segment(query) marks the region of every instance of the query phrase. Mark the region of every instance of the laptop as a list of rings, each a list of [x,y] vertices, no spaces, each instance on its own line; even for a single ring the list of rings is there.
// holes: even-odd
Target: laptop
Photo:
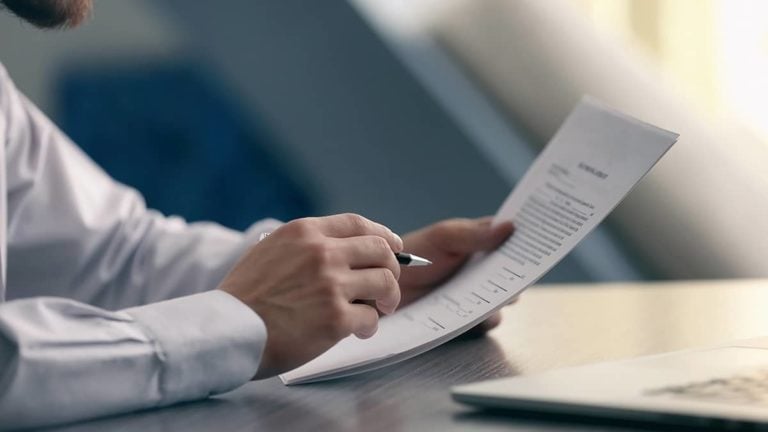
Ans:
[[[768,425],[768,337],[738,341],[718,346],[574,367],[459,386],[452,388],[452,397],[459,402],[479,407],[638,421],[677,424],[735,426],[743,423]]]

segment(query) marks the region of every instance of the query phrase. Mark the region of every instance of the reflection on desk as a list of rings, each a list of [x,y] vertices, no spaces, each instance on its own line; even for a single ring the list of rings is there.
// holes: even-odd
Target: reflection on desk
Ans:
[[[454,403],[450,400],[449,387],[458,384],[603,360],[636,356],[768,334],[768,281],[712,281],[644,284],[570,285],[537,286],[526,292],[518,303],[505,309],[503,325],[484,338],[461,338],[401,364],[346,379],[294,387],[284,387],[277,378],[250,383],[231,393],[205,401],[98,420],[51,430],[71,432],[110,431],[227,431],[260,430],[358,431],[463,430],[491,431],[516,429],[537,430],[628,430],[633,426],[608,423],[586,424],[561,418],[554,422],[540,416],[478,412]]]

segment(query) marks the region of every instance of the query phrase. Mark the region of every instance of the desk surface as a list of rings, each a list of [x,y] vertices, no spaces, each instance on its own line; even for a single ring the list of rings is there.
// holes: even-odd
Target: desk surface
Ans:
[[[277,379],[250,383],[231,393],[205,401],[85,423],[55,430],[68,432],[101,431],[253,431],[257,430],[326,431],[472,430],[481,431],[512,430],[596,430],[596,424],[576,424],[527,416],[499,416],[467,408],[451,401],[448,388],[457,384],[603,360],[635,356],[716,343],[732,339],[768,335],[768,281],[721,281],[677,283],[537,286],[526,292],[518,303],[505,309],[503,324],[487,337],[453,341],[421,356],[385,369],[331,382],[285,388]],[[633,426],[601,424],[601,430],[631,430]]]

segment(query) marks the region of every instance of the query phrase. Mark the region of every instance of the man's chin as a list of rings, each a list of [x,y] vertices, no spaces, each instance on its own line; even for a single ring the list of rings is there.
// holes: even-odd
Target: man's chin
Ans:
[[[92,0],[0,0],[5,7],[16,15],[36,26],[43,28],[68,28],[75,27],[84,21],[90,14],[92,6]]]

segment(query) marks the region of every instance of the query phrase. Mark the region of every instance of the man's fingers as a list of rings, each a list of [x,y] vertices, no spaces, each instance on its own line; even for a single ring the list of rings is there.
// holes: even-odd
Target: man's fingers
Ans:
[[[383,238],[376,236],[362,236],[352,238],[342,239],[338,239],[340,249],[342,250],[351,269],[360,269],[382,267],[390,270],[397,280],[399,279],[401,268],[390,246]]]
[[[442,249],[450,253],[465,254],[485,250],[493,250],[507,239],[514,229],[511,222],[504,222],[491,227],[492,220],[491,216],[477,219],[452,219],[442,222],[435,226],[434,242]]]
[[[377,309],[387,314],[393,313],[400,301],[400,291],[398,283],[391,271],[385,268],[373,268],[371,269],[356,270],[348,273],[344,282],[344,290],[347,296],[351,300],[370,300],[375,301]]]
[[[504,221],[492,226],[491,226],[481,246],[481,250],[491,251],[497,248],[507,240],[514,232],[514,224],[510,221]]]
[[[350,325],[351,333],[362,339],[366,339],[369,338],[375,334],[378,328],[378,321],[379,317],[376,309],[366,304],[350,304],[349,309],[347,313]]]
[[[500,312],[496,312],[488,318],[477,326],[477,331],[482,332],[487,332],[495,328],[501,323],[502,317]]]
[[[318,218],[311,219],[322,233],[329,237],[344,238],[369,235],[382,237],[386,240],[394,252],[400,252],[403,248],[403,244],[402,239],[388,228],[383,225],[372,221],[357,214],[347,213]]]

